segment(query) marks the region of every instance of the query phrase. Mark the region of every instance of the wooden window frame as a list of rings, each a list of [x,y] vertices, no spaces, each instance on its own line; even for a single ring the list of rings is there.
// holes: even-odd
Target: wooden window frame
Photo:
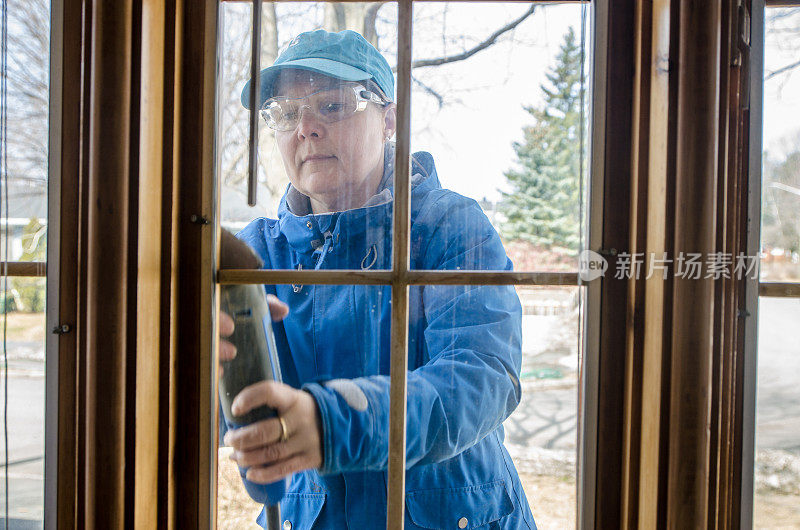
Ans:
[[[220,283],[318,283],[391,285],[393,298],[388,527],[403,528],[406,331],[409,284],[581,285],[573,273],[416,271],[409,268],[409,122],[412,0],[399,1],[398,98],[398,146],[392,270],[386,271],[219,271],[215,144],[216,60],[219,4],[218,0],[123,0],[115,7],[96,0],[53,0],[51,61],[49,221],[47,327],[68,331],[48,335],[46,370],[45,528],[126,525],[214,528],[216,521],[215,317]],[[637,309],[643,285],[602,279],[585,284],[585,310],[581,326],[584,356],[580,393],[578,510],[579,528],[634,527],[645,504],[663,521],[696,522],[703,514],[678,514],[666,486],[677,476],[656,462],[656,496],[640,495],[640,455],[635,445],[642,428],[642,341],[648,340]],[[592,118],[587,247],[613,258],[615,251],[638,247],[642,241],[636,225],[644,196],[636,175],[649,156],[644,141],[653,127],[675,139],[671,114],[652,114],[645,97],[673,106],[677,89],[669,83],[652,99],[652,79],[640,69],[646,42],[640,21],[653,14],[641,6],[667,6],[678,14],[677,0],[596,0],[592,13],[593,39]],[[749,318],[740,330],[745,344],[731,379],[716,391],[737,390],[736,414],[724,421],[742,437],[733,439],[735,471],[722,488],[737,516],[720,519],[720,527],[752,521],[752,463],[754,419],[756,318]],[[760,82],[763,0],[752,0],[750,92],[747,213],[758,220],[760,156]],[[756,317],[758,295],[800,296],[798,285],[755,282],[744,284],[743,308]],[[7,264],[13,275],[43,275],[43,266]],[[114,450],[99,447],[97,434],[110,431],[121,444]],[[95,464],[106,455],[128,466],[106,473]],[[117,403],[114,414],[99,414],[98,397]],[[748,251],[758,251],[758,229],[746,230]],[[108,271],[101,267],[108,241],[116,258]],[[128,102],[119,108],[97,106],[116,95]],[[125,336],[103,337],[99,329],[114,324]],[[99,177],[107,170],[119,171],[121,182],[106,182]],[[108,203],[123,209],[121,221],[103,209]],[[114,368],[111,381],[97,376],[102,366]],[[127,142],[100,115],[123,126]],[[670,454],[662,433],[657,457]],[[664,404],[670,397],[666,386],[654,396]],[[669,310],[661,308],[654,318],[669,318]],[[122,33],[107,32],[106,24],[124,29]],[[125,155],[127,163],[114,162],[117,154]],[[770,5],[794,5],[798,2],[766,2]],[[718,518],[719,504],[708,508]],[[143,307],[156,314],[140,316]],[[126,302],[113,305],[117,294]]]

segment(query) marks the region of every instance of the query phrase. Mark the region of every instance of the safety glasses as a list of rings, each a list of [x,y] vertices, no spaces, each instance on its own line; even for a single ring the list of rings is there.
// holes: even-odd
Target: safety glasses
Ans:
[[[260,110],[261,115],[269,127],[277,131],[289,131],[295,129],[301,118],[303,111],[308,109],[322,122],[328,124],[343,120],[358,112],[363,111],[370,102],[383,106],[389,103],[384,101],[375,93],[368,90],[362,85],[342,85],[336,88],[318,91],[301,98],[293,98],[282,96],[276,96],[265,101]]]

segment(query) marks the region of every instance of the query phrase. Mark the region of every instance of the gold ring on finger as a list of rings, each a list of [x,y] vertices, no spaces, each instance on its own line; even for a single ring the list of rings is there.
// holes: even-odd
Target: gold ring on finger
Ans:
[[[277,417],[279,421],[281,428],[281,432],[279,440],[279,442],[286,442],[289,436],[289,434],[287,426],[285,421],[284,418],[279,415]]]

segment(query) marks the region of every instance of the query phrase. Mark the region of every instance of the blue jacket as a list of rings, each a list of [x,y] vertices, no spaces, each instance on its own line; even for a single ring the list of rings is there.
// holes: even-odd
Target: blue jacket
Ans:
[[[521,306],[512,286],[446,286],[410,287],[407,423],[406,529],[470,528],[535,529],[535,524],[517,473],[505,447],[502,423],[520,402]],[[265,288],[292,308],[287,318],[274,326],[284,382],[312,393],[318,405],[323,425],[323,468],[296,474],[281,505],[283,519],[292,522],[292,529],[375,529],[385,527],[388,453],[391,288],[387,286],[279,285]],[[316,215],[294,215],[283,197],[277,219],[256,219],[237,235],[255,249],[269,269],[391,269],[392,187],[359,209]],[[416,153],[412,164],[411,267],[415,269],[455,270],[510,270],[512,266],[494,229],[476,202],[441,187],[430,153]],[[391,177],[392,159],[387,155],[384,182]],[[250,483],[247,491],[257,491],[257,485]]]

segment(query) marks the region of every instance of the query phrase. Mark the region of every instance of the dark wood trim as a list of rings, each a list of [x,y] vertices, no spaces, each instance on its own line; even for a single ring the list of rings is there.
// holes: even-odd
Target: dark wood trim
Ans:
[[[47,262],[0,262],[0,271],[4,276],[11,277],[47,277]]]
[[[218,7],[216,0],[181,0],[176,3],[176,68],[174,146],[177,163],[172,177],[176,179],[174,196],[177,279],[176,303],[174,316],[177,336],[174,365],[175,373],[174,475],[175,507],[169,523],[181,528],[211,528],[215,527],[216,447],[217,403],[214,373],[215,363],[214,317],[215,297],[214,272],[218,258],[214,195],[214,127],[215,123]],[[207,218],[211,224],[192,223],[192,216]]]
[[[126,291],[125,318],[127,328],[124,367],[125,380],[124,389],[125,445],[123,457],[126,463],[124,478],[124,524],[126,528],[150,526],[150,522],[155,520],[155,512],[149,508],[153,506],[148,496],[154,489],[154,481],[142,485],[142,478],[153,473],[152,457],[158,453],[143,455],[142,450],[152,447],[149,443],[154,435],[151,416],[138,415],[141,400],[150,400],[157,395],[157,388],[148,387],[154,379],[144,368],[154,355],[140,355],[139,345],[143,337],[153,333],[154,329],[146,329],[154,312],[141,310],[139,297],[145,298],[147,309],[154,306],[147,296],[152,288],[148,285],[152,274],[147,260],[151,255],[151,238],[159,236],[149,230],[140,234],[143,225],[149,228],[151,211],[147,187],[153,184],[154,176],[148,173],[153,168],[144,160],[145,172],[140,171],[140,158],[147,136],[141,136],[142,103],[147,114],[152,111],[142,99],[145,95],[142,80],[143,76],[152,82],[150,64],[143,54],[142,22],[143,2],[131,2],[130,39],[131,50],[128,154],[127,204],[128,208],[126,258]],[[155,10],[155,0],[145,0],[148,4],[144,11],[151,12]],[[148,353],[156,351],[155,345],[141,344]],[[146,512],[141,509],[143,503],[148,507]],[[144,194],[140,199],[140,190]]]
[[[78,258],[77,275],[77,300],[78,308],[76,328],[77,338],[77,360],[76,389],[78,394],[77,407],[77,464],[76,523],[79,528],[86,527],[86,493],[84,485],[86,481],[87,439],[85,426],[87,414],[86,405],[88,393],[86,389],[87,373],[87,336],[86,315],[88,304],[86,298],[88,279],[87,265],[88,259],[88,222],[85,221],[89,199],[88,177],[91,155],[88,138],[91,119],[91,108],[92,78],[89,73],[94,42],[91,37],[94,24],[93,17],[84,15],[87,8],[84,4],[82,14],[83,22],[84,49],[81,63],[82,75],[81,93],[79,97],[81,117],[80,140],[80,171],[78,213],[78,243],[77,254]]]
[[[675,176],[676,204],[682,205],[676,210],[674,255],[684,252],[699,252],[706,256],[717,250],[715,244],[718,225],[715,213],[718,176],[717,159],[720,143],[719,118],[720,2],[690,1],[680,3],[678,18],[678,54],[676,63],[678,80],[676,168]],[[675,278],[673,282],[672,335],[670,393],[670,417],[667,499],[667,526],[674,528],[698,528],[706,526],[708,517],[711,390],[713,358],[714,281],[709,279],[694,280]]]
[[[650,417],[658,410],[658,403],[647,402],[647,395],[643,395],[643,384],[655,386],[650,372],[645,371],[653,362],[651,357],[661,358],[661,344],[650,344],[650,349],[644,350],[647,331],[653,332],[655,322],[648,322],[645,301],[663,292],[663,279],[656,276],[648,280],[642,277],[629,280],[627,318],[631,329],[627,334],[625,377],[625,409],[622,466],[622,498],[620,527],[624,529],[640,528],[639,501],[642,488],[648,493],[654,478],[645,464],[640,461],[658,449],[651,444],[642,445],[642,437],[648,440],[658,439],[658,422],[653,433],[653,425],[643,421],[642,411],[646,406]],[[653,32],[663,26],[653,22],[653,11],[658,12],[660,7],[650,2],[637,2],[635,17],[635,68],[632,127],[630,231],[630,247],[632,253],[646,253],[649,249],[648,244],[663,247],[663,241],[652,241],[658,227],[663,227],[664,211],[664,193],[650,195],[649,189],[661,191],[658,179],[663,176],[657,171],[649,172],[651,163],[649,155],[651,139],[665,125],[660,120],[661,103],[651,93],[659,94],[659,88],[663,88],[663,80],[652,67],[657,37]],[[660,286],[661,292],[652,292]]]
[[[772,297],[800,297],[800,283],[776,282],[759,282],[759,296]]]
[[[751,278],[733,278],[690,280],[672,275],[668,281],[645,282],[643,301],[637,291],[642,287],[632,280],[628,301],[628,361],[627,368],[622,523],[625,528],[739,528],[743,494],[743,452],[744,428],[753,429],[743,421],[744,351],[745,317],[755,317],[741,310]],[[664,250],[674,256],[689,252],[750,255],[754,227],[749,221],[750,182],[749,45],[746,38],[749,5],[726,0],[713,3],[695,1],[673,2],[666,0],[638,5],[640,18],[650,9],[652,36],[638,35],[641,43],[650,43],[652,60],[647,61],[640,47],[634,132],[650,138],[646,146],[634,136],[631,245],[637,251],[657,253]],[[668,28],[668,45],[656,34],[659,28]],[[648,88],[644,65],[654,71]],[[641,112],[645,97],[651,98],[648,112]],[[648,30],[647,20],[639,20],[639,30]],[[637,234],[644,229],[648,234],[645,244]],[[635,440],[640,435],[638,470]],[[644,204],[640,193],[649,196]]]
[[[630,228],[632,118],[635,63],[635,2],[631,0],[609,0],[605,32],[607,40],[605,53],[607,57],[606,72],[594,68],[595,76],[605,76],[605,99],[594,103],[601,106],[605,115],[603,155],[602,227],[601,248],[629,252],[631,235]],[[623,451],[624,437],[626,344],[628,283],[604,278],[601,284],[599,316],[599,343],[597,404],[595,494],[594,528],[621,528]],[[609,259],[609,270],[616,270],[616,258]]]
[[[294,271],[231,269],[219,269],[216,280],[220,285],[239,284],[285,284],[296,283],[319,284],[346,284],[355,283],[373,285],[389,285],[391,281],[391,273],[387,271]],[[585,282],[579,282],[577,273],[571,272],[558,273],[552,272],[492,272],[480,271],[470,272],[440,271],[410,271],[407,278],[409,285],[445,284],[456,285],[524,285],[547,286],[572,286],[585,285]],[[800,297],[800,282],[759,282],[759,296],[776,297]],[[47,273],[47,264],[43,262],[8,262],[8,277],[45,277]],[[1,262],[0,268],[5,267],[5,262]]]
[[[222,285],[233,284],[341,284],[390,285],[394,274],[390,271],[324,270],[317,271],[225,269],[220,269],[217,274],[217,282]],[[578,274],[574,272],[555,273],[547,272],[463,271],[422,271],[412,270],[405,273],[404,283],[411,285],[442,284],[455,285],[579,285]]]
[[[181,19],[179,12],[180,0],[166,0],[164,5],[163,108],[161,169],[162,173],[161,196],[161,241],[159,349],[161,353],[158,372],[159,402],[158,447],[158,528],[173,529],[179,527],[175,518],[177,491],[175,467],[175,448],[177,417],[177,380],[176,376],[177,328],[174,318],[177,314],[177,266],[178,187],[178,162],[176,151],[180,95],[179,91]]]
[[[78,316],[80,312],[78,274],[79,209],[81,184],[82,122],[82,64],[88,44],[85,39],[82,5],[64,0],[54,0],[51,9],[51,36],[48,189],[48,252],[47,329],[69,325],[72,332],[64,334],[49,334],[46,339],[45,493],[44,527],[48,529],[79,527],[78,513],[81,499],[78,486],[80,445],[78,435],[79,407]]]
[[[85,523],[87,527],[115,528],[124,525],[126,518],[125,493],[126,448],[134,440],[126,436],[126,397],[128,338],[131,331],[128,312],[129,290],[129,225],[132,213],[130,209],[130,168],[132,77],[132,1],[126,0],[115,4],[99,2],[92,5],[92,54],[90,80],[89,127],[86,139],[89,144],[88,199],[86,203],[87,248],[86,327],[86,386]]]
[[[725,278],[715,283],[714,304],[711,410],[708,513],[709,517],[708,528],[732,528],[731,516],[738,511],[734,508],[734,498],[739,494],[735,479],[734,411],[736,390],[735,383],[737,359],[737,312],[740,294],[736,278]],[[742,135],[742,108],[744,91],[741,86],[748,53],[747,45],[741,42],[743,20],[736,5],[723,1],[721,12],[721,34],[719,90],[720,110],[718,124],[720,135],[720,146],[718,156],[718,171],[716,215],[718,226],[716,237],[716,249],[734,255],[742,251],[740,219],[747,214],[742,208],[742,174],[743,151],[740,144]]]
[[[64,49],[54,62],[53,90],[56,112],[51,112],[51,149],[50,220],[48,326],[67,324],[70,331],[48,339],[48,441],[46,456],[57,455],[57,469],[47,463],[48,506],[57,508],[46,513],[46,528],[69,528],[134,526],[176,528],[178,519],[175,451],[177,418],[175,361],[176,329],[176,202],[173,122],[177,112],[172,105],[176,97],[176,27],[175,5],[162,0],[151,0],[146,6],[99,4],[54,5],[54,32],[63,34],[63,41],[53,45]],[[202,512],[200,526],[209,526],[211,497],[207,489],[188,509]],[[192,463],[192,470],[207,469],[213,461],[210,452]],[[211,421],[200,413],[207,446],[212,444]],[[51,374],[58,374],[57,384],[50,385]],[[209,485],[211,473],[205,472],[205,485]],[[211,153],[207,138],[202,148]],[[203,478],[191,484],[203,487]]]

